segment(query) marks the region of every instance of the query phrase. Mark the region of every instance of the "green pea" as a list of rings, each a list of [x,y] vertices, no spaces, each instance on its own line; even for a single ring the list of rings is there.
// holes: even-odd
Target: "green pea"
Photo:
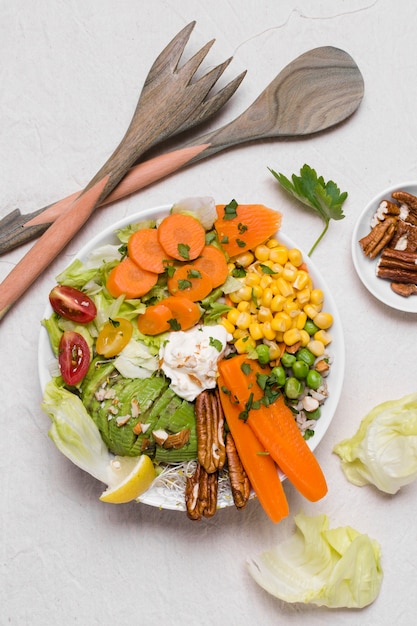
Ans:
[[[292,370],[293,374],[296,378],[301,380],[306,378],[307,375],[309,371],[309,367],[305,361],[300,360],[296,360],[294,364],[292,366]]]
[[[290,377],[286,380],[284,389],[286,397],[292,400],[298,399],[301,395],[303,393],[304,387],[303,383],[295,377]]]
[[[281,366],[275,366],[271,371],[271,376],[273,376],[276,383],[279,387],[283,387],[285,385],[286,379],[286,373],[283,367]]]
[[[281,357],[281,363],[284,368],[291,367],[296,360],[296,356],[285,351]]]
[[[304,326],[304,330],[311,336],[313,336],[319,329],[310,318],[308,318]]]
[[[307,348],[302,348],[297,352],[296,357],[297,360],[300,360],[304,361],[310,368],[314,363],[316,358],[312,352]]]
[[[317,420],[320,418],[321,414],[321,409],[319,406],[318,408],[314,410],[309,412],[305,411],[305,416],[306,414],[307,419],[312,420]]]
[[[264,365],[270,362],[270,354],[269,347],[264,344],[260,344],[256,346],[256,351],[258,356],[258,360],[261,365]]]
[[[315,390],[319,388],[321,386],[322,382],[322,377],[320,373],[313,369],[310,369],[307,375],[306,379],[306,383],[309,388]]]

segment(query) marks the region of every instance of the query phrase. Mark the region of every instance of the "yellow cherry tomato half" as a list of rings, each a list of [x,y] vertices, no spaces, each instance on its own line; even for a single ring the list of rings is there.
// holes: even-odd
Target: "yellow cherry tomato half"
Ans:
[[[132,337],[133,327],[129,320],[122,318],[114,318],[116,319],[111,319],[102,326],[96,341],[96,352],[106,358],[110,358],[119,354],[128,343]]]

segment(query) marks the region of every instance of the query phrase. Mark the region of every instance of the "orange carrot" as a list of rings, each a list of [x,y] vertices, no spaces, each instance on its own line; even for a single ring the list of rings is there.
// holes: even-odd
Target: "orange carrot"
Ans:
[[[228,255],[232,257],[251,249],[264,242],[270,237],[275,234],[280,227],[281,223],[281,213],[261,205],[254,204],[250,205],[241,205],[233,202],[228,205],[217,205],[216,208],[218,217],[214,224],[220,243]]]
[[[182,261],[188,261],[196,258],[201,252],[205,244],[205,230],[201,223],[195,218],[187,214],[176,213],[169,215],[162,220],[157,230],[159,241],[165,252],[169,256]]]
[[[262,368],[257,361],[251,360],[243,355],[219,362],[219,370],[227,386],[231,391],[241,410],[247,413],[246,422],[259,440],[291,482],[307,499],[314,502],[325,496],[327,492],[327,485],[324,475],[316,458],[304,439],[295,421],[293,413],[285,403],[284,397],[281,393],[276,400],[267,406],[262,402],[255,402],[262,398],[263,392],[257,382],[257,374],[269,374],[268,368]],[[257,408],[252,408],[254,400]]]
[[[185,297],[195,302],[203,299],[213,290],[213,284],[210,276],[203,271],[195,268],[193,264],[184,264],[175,268],[175,272],[167,279],[167,286],[170,294]]]
[[[169,263],[170,259],[160,244],[158,238],[157,228],[144,228],[135,232],[130,236],[127,244],[129,257],[138,265],[145,270],[157,273],[163,273]]]
[[[247,474],[252,487],[257,496],[259,501],[265,512],[273,522],[277,523],[289,514],[288,505],[276,464],[269,454],[265,454],[265,450],[249,426],[239,418],[241,407],[235,403],[228,393],[221,374],[218,379],[218,385],[220,392],[220,397],[227,424],[233,437],[242,464]]]
[[[172,311],[165,305],[161,302],[147,307],[144,313],[139,315],[137,323],[139,331],[144,334],[153,336],[170,330],[169,320],[171,320],[173,316]]]
[[[175,320],[179,326],[178,330],[187,330],[195,325],[199,320],[202,313],[199,306],[194,302],[187,298],[182,296],[168,296],[160,302],[169,308],[172,314],[172,320]],[[171,322],[172,331],[176,329],[176,325]]]
[[[225,282],[228,276],[228,267],[226,258],[223,252],[218,248],[212,245],[208,245],[203,248],[200,254],[192,263],[193,266],[198,269],[203,271],[211,277],[213,289],[221,285]]]
[[[111,295],[116,298],[123,294],[127,299],[140,297],[146,294],[156,283],[158,279],[158,274],[142,269],[132,261],[129,257],[126,257],[110,271],[107,281],[106,286]]]

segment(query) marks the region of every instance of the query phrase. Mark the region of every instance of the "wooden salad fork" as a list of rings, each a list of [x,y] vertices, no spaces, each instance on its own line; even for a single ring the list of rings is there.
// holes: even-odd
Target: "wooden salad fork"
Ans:
[[[19,262],[0,285],[0,319],[48,266],[90,217],[96,207],[102,203],[128,171],[144,152],[160,141],[188,129],[206,119],[220,108],[230,97],[243,79],[244,73],[239,76],[216,95],[210,97],[209,92],[230,62],[231,58],[215,67],[193,83],[192,79],[215,40],[209,42],[179,69],[178,64],[196,22],[192,22],[180,31],[156,59],[147,76],[131,122],[123,138],[113,153],[81,193],[77,194],[68,210],[61,214]],[[197,147],[190,152],[197,154],[201,147]]]

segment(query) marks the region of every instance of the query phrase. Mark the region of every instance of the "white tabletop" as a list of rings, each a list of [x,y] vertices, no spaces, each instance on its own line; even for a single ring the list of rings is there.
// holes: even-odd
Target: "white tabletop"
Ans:
[[[380,303],[366,291],[353,269],[350,247],[354,224],[369,199],[386,186],[417,178],[417,62],[416,49],[417,7],[412,3],[386,0],[256,1],[184,0],[177,2],[134,0],[37,0],[0,0],[0,180],[0,217],[17,207],[25,214],[82,188],[111,153],[127,127],[148,69],[158,53],[187,22],[198,21],[189,44],[194,50],[213,37],[217,40],[208,58],[214,65],[233,54],[225,81],[246,68],[248,73],[239,91],[213,123],[215,127],[241,113],[288,62],[310,48],[331,44],[352,54],[365,79],[365,98],[355,116],[330,132],[297,141],[270,141],[238,147],[181,171],[120,202],[98,211],[72,242],[1,322],[1,435],[0,439],[1,539],[0,623],[18,626],[147,624],[152,621],[175,625],[278,624],[403,625],[414,623],[417,606],[415,589],[417,553],[416,509],[417,483],[389,497],[370,487],[358,488],[347,482],[332,449],[335,443],[353,434],[367,411],[381,402],[416,391],[416,314],[399,312]],[[283,230],[307,250],[321,231],[321,219],[283,195],[267,167],[292,175],[306,163],[349,193],[343,221],[334,222],[312,257],[325,277],[339,308],[346,340],[346,373],[339,407],[316,453],[329,482],[329,493],[320,503],[310,504],[285,482],[291,516],[280,525],[271,524],[255,500],[241,513],[231,507],[200,523],[192,522],[182,513],[133,504],[112,507],[97,500],[103,486],[62,457],[48,437],[49,420],[40,408],[41,394],[37,371],[37,345],[41,319],[54,278],[93,235],[127,214],[189,196],[210,195],[218,201],[260,202],[283,212]],[[328,514],[332,526],[350,525],[381,543],[384,580],[378,600],[362,611],[336,611],[284,604],[260,589],[247,572],[245,560],[278,543],[293,530],[293,515],[299,512]],[[30,245],[0,257],[0,278],[4,278]]]

